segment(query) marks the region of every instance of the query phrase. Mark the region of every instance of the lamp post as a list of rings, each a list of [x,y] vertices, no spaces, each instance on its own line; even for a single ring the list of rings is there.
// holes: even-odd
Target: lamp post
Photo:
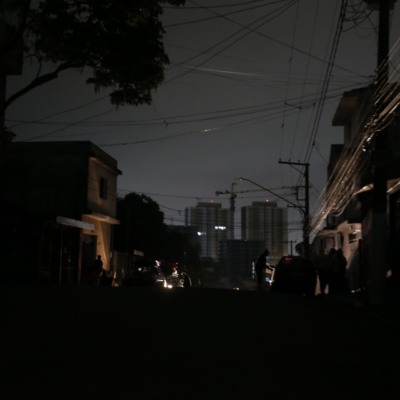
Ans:
[[[299,210],[302,215],[303,221],[303,234],[304,254],[305,258],[309,258],[310,255],[308,246],[309,242],[309,231],[307,217],[305,210],[301,207],[280,195],[261,185],[257,183],[250,179],[241,177],[242,178],[238,178],[242,181],[247,181],[264,190],[268,192],[274,196],[284,201],[289,205]]]

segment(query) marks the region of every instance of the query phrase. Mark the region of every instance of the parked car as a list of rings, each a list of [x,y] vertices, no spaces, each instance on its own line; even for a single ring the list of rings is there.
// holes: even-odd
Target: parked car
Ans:
[[[167,287],[167,282],[165,277],[157,261],[153,260],[139,260],[141,261],[136,261],[134,265],[127,275],[123,278],[122,282],[122,286],[150,286]]]
[[[185,272],[181,272],[175,271],[171,274],[166,274],[164,273],[168,288],[182,288],[191,287],[192,285],[191,279],[189,275]]]
[[[270,290],[272,292],[279,292],[292,293],[311,296],[315,295],[317,276],[316,269],[311,261],[299,256],[284,256],[276,263]]]
[[[167,282],[167,286],[170,288],[179,287],[183,287],[183,281],[180,275],[177,271],[174,271],[174,272],[170,274],[166,274],[165,277]]]

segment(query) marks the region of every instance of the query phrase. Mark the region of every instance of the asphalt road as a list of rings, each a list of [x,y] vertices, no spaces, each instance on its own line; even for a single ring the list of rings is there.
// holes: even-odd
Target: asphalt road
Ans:
[[[142,288],[56,287],[20,286],[0,288],[0,315],[2,339],[0,386],[7,399],[72,399],[76,397],[88,399],[221,399],[262,397],[268,399],[400,399],[399,376],[400,368],[399,325],[395,310],[370,308],[360,303],[341,298],[314,298],[258,292],[195,288],[166,290]]]

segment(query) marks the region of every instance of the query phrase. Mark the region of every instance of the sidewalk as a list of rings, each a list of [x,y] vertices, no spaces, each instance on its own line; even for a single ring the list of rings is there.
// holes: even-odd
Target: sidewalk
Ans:
[[[3,338],[1,388],[11,393],[7,398],[51,399],[69,399],[80,396],[90,399],[170,399],[211,399],[248,398],[260,395],[269,399],[355,399],[367,398],[398,399],[400,395],[397,383],[400,357],[397,311],[395,305],[384,308],[371,308],[358,300],[337,297],[313,298],[259,292],[193,288],[188,289],[160,290],[141,288],[53,287],[0,288],[2,332]]]

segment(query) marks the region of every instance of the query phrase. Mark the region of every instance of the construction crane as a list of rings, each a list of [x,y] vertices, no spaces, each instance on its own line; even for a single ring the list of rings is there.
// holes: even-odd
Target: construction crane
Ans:
[[[226,194],[230,195],[230,225],[229,238],[230,240],[234,240],[234,236],[235,226],[234,222],[235,206],[235,197],[236,199],[238,193],[244,193],[258,191],[260,190],[251,190],[235,191],[234,188],[237,183],[233,182],[231,186],[231,190],[220,191],[216,191],[215,194],[216,196]]]
[[[234,186],[238,184],[234,182],[233,182],[231,186],[231,190],[229,192],[228,190],[222,191],[217,191],[215,192],[216,196],[223,194],[229,194],[230,196],[230,225],[229,238],[230,240],[234,240],[234,232],[235,228],[234,223],[235,203],[235,199],[237,195],[234,190]]]

